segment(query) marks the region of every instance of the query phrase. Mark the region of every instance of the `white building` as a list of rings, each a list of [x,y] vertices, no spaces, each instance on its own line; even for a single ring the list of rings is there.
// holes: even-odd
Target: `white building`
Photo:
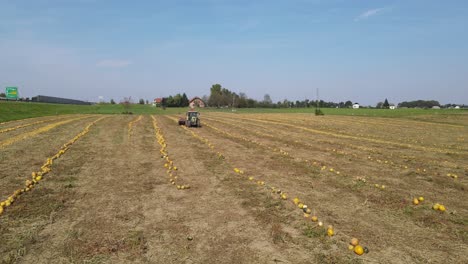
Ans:
[[[396,109],[396,106],[392,104],[390,104],[389,107],[389,109]]]
[[[352,107],[354,108],[352,109],[356,109],[360,108],[360,107],[359,103],[354,103]]]

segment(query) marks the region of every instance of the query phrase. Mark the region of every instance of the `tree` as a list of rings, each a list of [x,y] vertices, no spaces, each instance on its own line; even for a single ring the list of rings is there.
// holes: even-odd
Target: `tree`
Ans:
[[[161,106],[163,110],[165,110],[167,105],[167,98],[163,97],[161,100]]]
[[[139,102],[139,104],[144,104],[144,102],[145,104],[144,99],[140,99]]]
[[[263,103],[267,106],[271,106],[272,102],[272,100],[269,94],[265,94],[264,96]]]
[[[179,93],[177,94],[173,97],[173,104],[170,106],[175,107],[179,107],[181,106],[182,96],[183,95],[180,95]]]
[[[149,102],[150,101],[146,100],[146,104],[149,104]]]
[[[386,98],[382,106],[382,108],[387,109],[389,109],[389,104],[387,98]]]
[[[181,100],[181,105],[179,106],[184,107],[190,106],[189,105],[189,100],[186,94],[187,93],[183,93]]]
[[[220,84],[214,84],[210,89],[210,95],[208,100],[208,104],[211,106],[222,107],[220,106],[225,106],[230,107],[237,103],[239,96],[235,93],[234,93],[227,89],[222,87]]]
[[[182,95],[180,93],[176,94],[176,95],[162,98],[162,102],[161,103],[163,107],[163,108],[168,107],[186,107],[189,105],[189,101],[187,96],[184,92]]]
[[[204,104],[208,104],[209,98],[207,95],[203,95],[202,99],[203,101],[204,102],[206,103]]]
[[[124,110],[124,114],[131,114],[130,110],[131,108],[132,101],[131,97],[124,97],[122,101],[121,102],[122,106],[123,105],[125,112]]]
[[[241,92],[239,94],[238,103],[238,107],[240,108],[244,108],[248,107],[248,98],[246,94]]]
[[[235,97],[233,93],[229,90],[225,88],[222,88],[221,93],[221,105],[231,107],[235,102]]]
[[[348,100],[348,101],[345,102],[344,106],[347,108],[351,108],[353,104],[352,102]]]
[[[376,104],[376,108],[380,108],[378,109],[382,108],[384,103],[383,102],[379,102]]]
[[[222,91],[221,93],[222,86],[219,84],[214,84],[210,89],[210,95],[208,100],[208,104],[212,106],[220,107],[221,103],[222,95]]]
[[[0,93],[0,97],[6,97],[6,94],[4,93]]]
[[[112,100],[111,98],[110,103],[112,104],[116,104],[116,103],[113,98]]]

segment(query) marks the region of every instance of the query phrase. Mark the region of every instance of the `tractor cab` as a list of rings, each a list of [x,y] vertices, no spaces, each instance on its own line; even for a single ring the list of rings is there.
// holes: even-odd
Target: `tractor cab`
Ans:
[[[201,127],[200,120],[199,115],[200,117],[200,113],[197,111],[189,111],[186,113],[186,117],[185,124],[187,127]]]

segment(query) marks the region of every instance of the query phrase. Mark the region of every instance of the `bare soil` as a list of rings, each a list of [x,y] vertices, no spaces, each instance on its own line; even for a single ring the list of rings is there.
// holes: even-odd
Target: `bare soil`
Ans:
[[[170,183],[150,116],[144,116],[112,115],[98,122],[61,157],[54,162],[51,172],[30,192],[24,194],[0,215],[0,263],[422,263],[466,263],[468,254],[468,141],[468,116],[445,117],[421,116],[416,119],[329,116],[319,117],[302,114],[235,114],[203,113],[202,128],[185,129],[177,125],[177,116],[156,116],[179,180],[191,186],[189,190],[180,190]],[[24,181],[65,143],[99,117],[87,116],[0,149],[0,202],[24,185]],[[0,141],[29,132],[59,120],[48,117],[0,124],[0,129],[45,120],[47,121],[0,134]],[[300,198],[323,223],[323,228],[305,217],[292,201],[294,197]],[[359,257],[347,248],[352,237],[357,237],[370,252]],[[431,209],[434,203],[441,203],[448,209],[443,213]],[[333,238],[326,235],[327,225],[333,225],[335,232]],[[421,196],[426,199],[420,205],[412,205],[413,198]],[[289,197],[285,201],[276,193],[279,189]],[[234,172],[234,168],[242,170],[243,174]]]

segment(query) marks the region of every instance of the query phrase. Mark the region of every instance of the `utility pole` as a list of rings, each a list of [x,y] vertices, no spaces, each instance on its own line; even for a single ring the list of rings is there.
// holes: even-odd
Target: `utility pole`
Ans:
[[[235,99],[235,95],[233,94],[232,108],[232,112],[234,112],[234,107]]]
[[[317,114],[320,110],[319,105],[319,90],[320,89],[316,88],[316,112],[315,110],[316,114],[317,116]]]

